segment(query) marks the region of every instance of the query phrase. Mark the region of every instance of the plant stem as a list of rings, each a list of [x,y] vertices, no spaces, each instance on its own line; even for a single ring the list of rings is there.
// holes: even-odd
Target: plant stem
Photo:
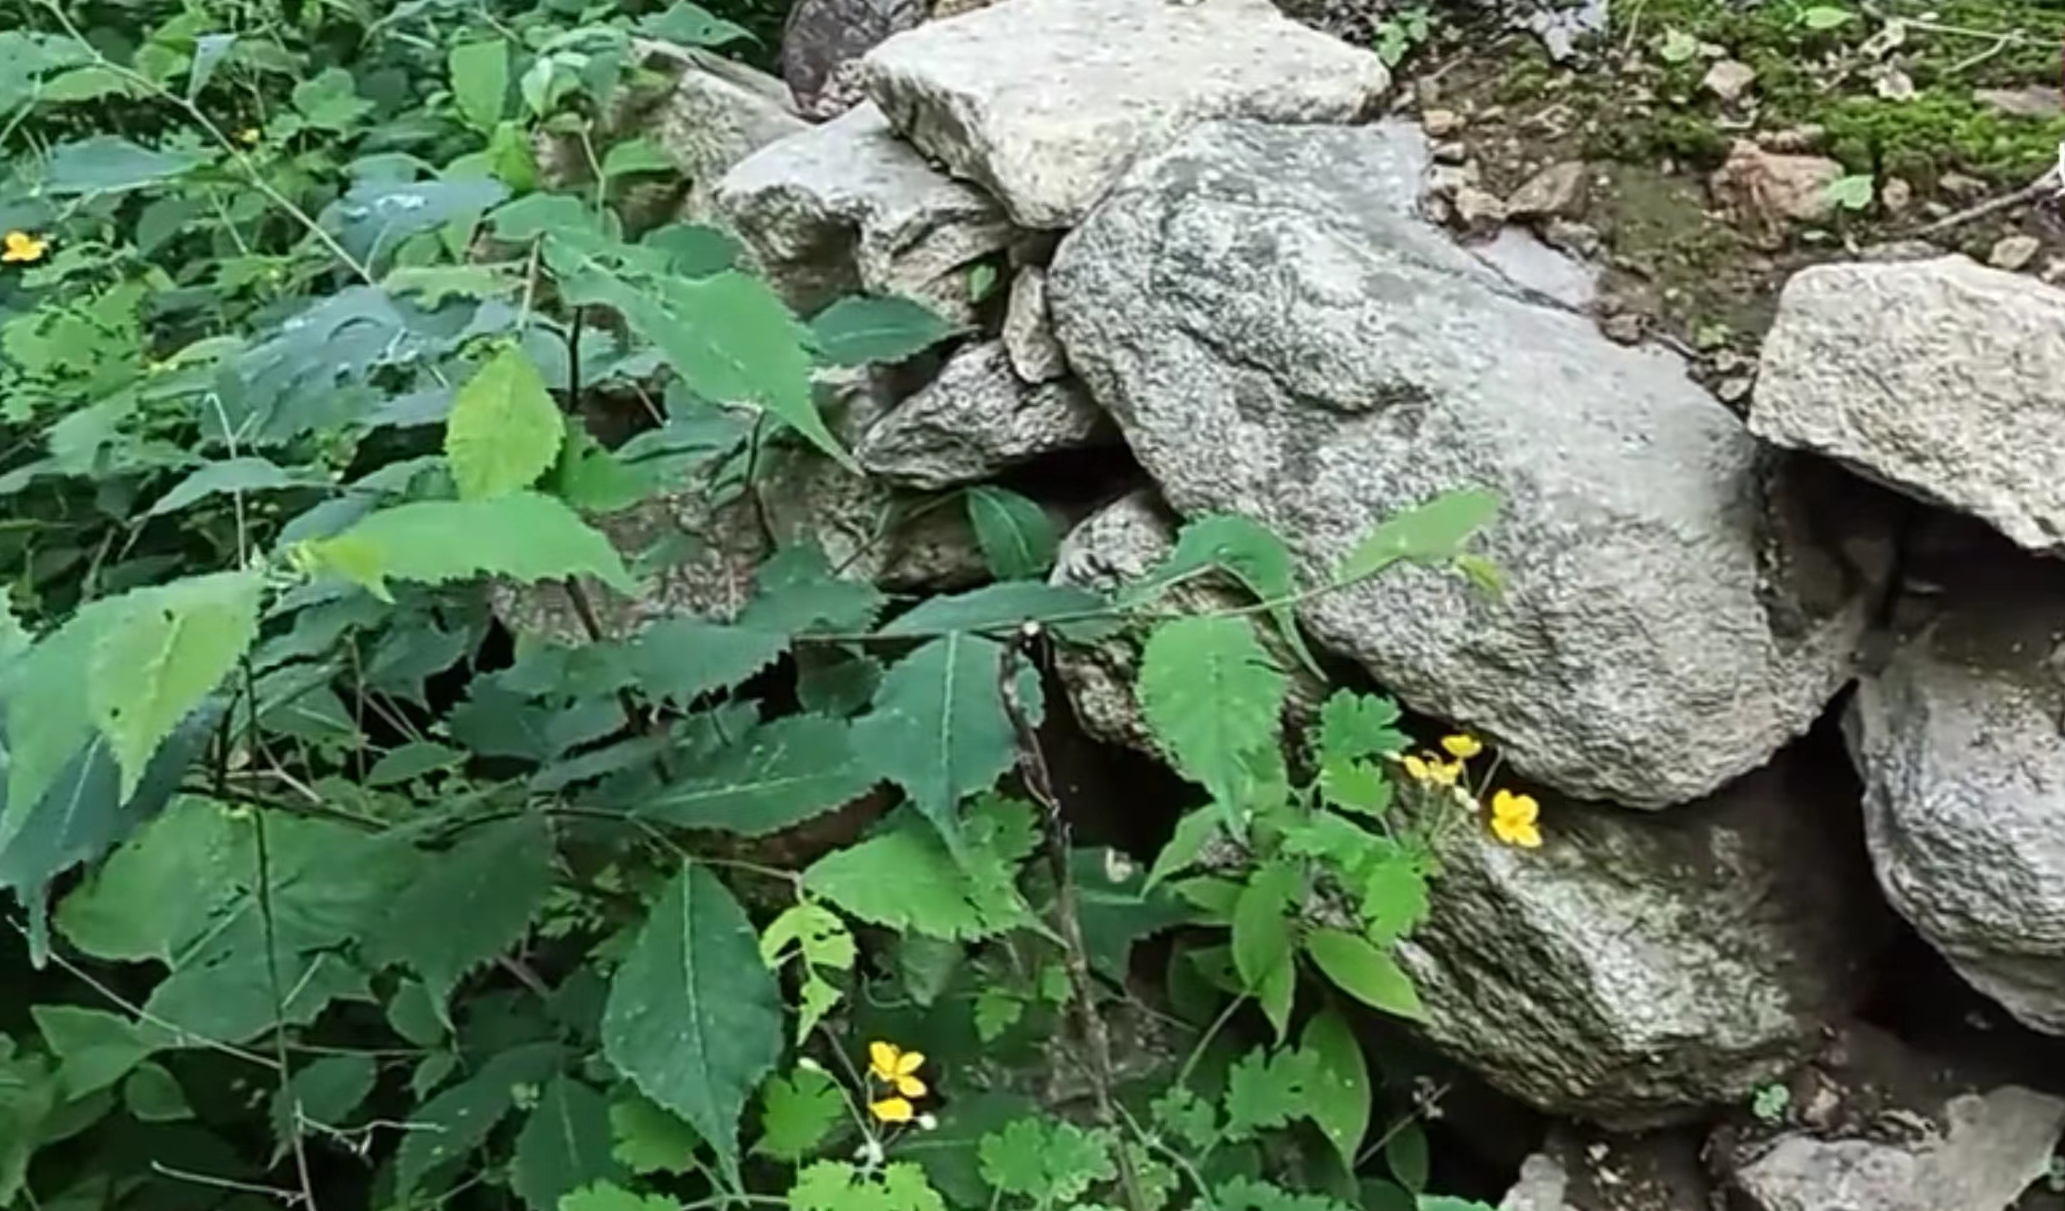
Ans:
[[[272,1035],[277,1071],[278,1096],[287,1115],[289,1138],[301,1192],[301,1203],[310,1211],[317,1211],[316,1196],[308,1163],[301,1105],[292,1088],[292,1072],[285,1039],[287,1013],[279,964],[277,931],[272,899],[272,874],[265,813],[260,810],[251,812],[255,841],[258,886],[257,891],[269,986],[275,1014]]]
[[[1006,644],[1000,654],[998,676],[1000,695],[1017,740],[1019,771],[1026,790],[1041,808],[1044,847],[1054,885],[1055,916],[1065,947],[1065,962],[1089,1060],[1094,1112],[1100,1124],[1116,1133],[1120,1124],[1112,1093],[1114,1081],[1109,1032],[1098,1008],[1069,863],[1068,829],[1041,746],[1016,692],[1017,675],[1022,665],[1038,671],[1038,663],[1027,658],[1027,649],[1044,635],[1035,623],[1021,628],[1015,643]],[[1121,1187],[1130,1211],[1148,1211],[1129,1151],[1122,1145],[1115,1149]]]

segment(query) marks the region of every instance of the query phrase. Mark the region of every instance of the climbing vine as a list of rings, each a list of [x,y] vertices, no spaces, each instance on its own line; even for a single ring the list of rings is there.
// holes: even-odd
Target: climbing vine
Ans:
[[[771,466],[800,458],[859,474],[826,401],[853,372],[914,358],[955,333],[911,301],[855,296],[799,319],[717,230],[632,207],[674,171],[664,149],[605,120],[626,95],[664,82],[645,40],[722,48],[750,35],[689,3],[626,17],[610,5],[14,3],[0,46],[7,174],[0,191],[0,390],[11,607],[0,620],[1,900],[0,1207],[155,1205],[650,1211],[782,1204],[800,1211],[949,1208],[1464,1208],[1428,1193],[1426,1145],[1409,1113],[1387,1119],[1351,1006],[1409,1019],[1424,1012],[1392,949],[1422,918],[1444,835],[1474,820],[1470,736],[1414,753],[1390,700],[1341,689],[1286,736],[1290,678],[1264,637],[1297,655],[1296,603],[1414,562],[1497,585],[1468,547],[1497,502],[1465,487],[1382,522],[1339,568],[1312,582],[1277,537],[1237,516],[1193,518],[1160,568],[1111,595],[1048,582],[1054,524],[1034,501],[988,485],[934,503],[966,511],[995,581],[923,602],[894,599],[766,518]],[[1151,862],[1074,838],[1042,752],[1048,662],[1058,646],[1137,643],[1142,718],[1199,803]],[[623,614],[706,536],[683,530],[641,546],[605,533],[661,496],[753,517],[769,552],[724,612],[634,624]],[[495,608],[513,593],[562,603],[566,627],[508,638]],[[1254,603],[1204,616],[1170,610],[1169,589],[1211,577]],[[1492,826],[1512,844],[1536,843],[1531,800],[1502,791]],[[1135,977],[1152,940],[1169,976],[1151,997]],[[631,416],[629,439],[601,441],[591,420]],[[541,165],[541,147],[575,148],[579,171]]]

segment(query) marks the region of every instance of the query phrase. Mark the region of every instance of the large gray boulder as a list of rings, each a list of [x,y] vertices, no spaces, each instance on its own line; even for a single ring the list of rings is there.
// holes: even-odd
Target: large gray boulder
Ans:
[[[1197,122],[1213,119],[1249,119],[1285,123],[1354,122],[1369,113],[1390,82],[1378,56],[1298,25],[1265,0],[1013,0],[893,36],[861,60],[865,88],[901,134],[956,175],[978,182],[1000,198],[1016,222],[1035,229],[1073,226],[1138,155],[1159,150]]]
[[[984,481],[1007,469],[1046,455],[1116,442],[1115,428],[1074,380],[1028,385],[1014,371],[1003,341],[986,341],[963,347],[949,359],[934,381],[888,412],[868,430],[855,453],[865,468],[894,483],[927,490]]]
[[[1915,262],[1829,264],[1800,271],[1784,287],[1776,320],[1764,343],[1750,418],[1751,430],[1774,442],[1823,454],[1923,500],[1979,517],[2027,548],[2053,554],[2065,549],[2065,291],[1953,255]]]
[[[1545,1111],[1629,1131],[1674,1122],[1746,1096],[1815,1050],[1821,1030],[1852,1008],[1888,919],[1870,895],[1869,873],[1856,853],[1842,782],[1789,755],[1705,800],[1662,817],[1547,799],[1541,812],[1542,848],[1527,850],[1505,847],[1480,823],[1444,845],[1429,918],[1397,951],[1426,1008],[1425,1034],[1434,1044],[1502,1090]]]
[[[1690,801],[1757,766],[1807,728],[1850,675],[1853,650],[1887,555],[1867,516],[1846,548],[1847,477],[1776,464],[1670,353],[1609,343],[1588,318],[1523,288],[1408,213],[1416,161],[1381,130],[1209,123],[1137,170],[1061,245],[1049,276],[1049,307],[1069,360],[1178,513],[1242,512],[1282,534],[1314,580],[1323,580],[1378,522],[1449,489],[1488,486],[1505,499],[1484,549],[1506,571],[1511,591],[1497,601],[1441,571],[1406,567],[1306,604],[1302,615],[1317,638],[1362,665],[1413,707],[1488,734],[1516,768],[1571,795],[1649,809]]]
[[[979,191],[944,176],[893,134],[877,108],[864,104],[823,125],[765,147],[727,173],[715,188],[717,212],[792,307],[806,314],[841,296],[862,290],[915,297],[955,323],[972,323],[975,314],[966,272],[970,263],[1008,246],[1014,232],[995,203]]]
[[[1888,900],[1968,982],[2034,1029],[2065,1035],[2065,568],[2007,550],[1985,550],[1948,568],[1942,580],[1952,586],[1931,618],[1860,686],[1845,720],[1853,758],[1866,784],[1866,839]]]

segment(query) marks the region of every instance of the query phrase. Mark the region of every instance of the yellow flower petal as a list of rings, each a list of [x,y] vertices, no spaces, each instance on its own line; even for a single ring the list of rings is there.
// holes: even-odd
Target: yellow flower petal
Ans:
[[[1531,795],[1518,794],[1502,789],[1494,794],[1492,809],[1495,817],[1530,824],[1539,818],[1539,805]]]
[[[48,241],[18,230],[8,232],[0,240],[0,261],[12,263],[30,263],[40,260],[48,249]]]
[[[1540,847],[1542,841],[1539,829],[1533,822],[1501,818],[1495,818],[1492,823],[1493,834],[1502,842],[1521,848],[1533,849]]]
[[[1430,775],[1429,764],[1417,755],[1408,754],[1402,758],[1402,765],[1408,775],[1418,782],[1427,782]]]
[[[907,1098],[920,1098],[926,1095],[928,1088],[924,1081],[914,1076],[899,1076],[894,1083],[897,1092]]]
[[[912,1103],[901,1097],[890,1097],[870,1103],[868,1108],[871,1114],[878,1120],[885,1123],[908,1123],[916,1116]]]
[[[911,1075],[923,1066],[926,1058],[923,1053],[915,1052],[901,1052],[894,1066],[894,1074],[900,1078]]]
[[[1482,742],[1476,737],[1465,734],[1458,734],[1445,737],[1441,740],[1441,747],[1455,758],[1467,759],[1477,756],[1483,749]]]
[[[1434,762],[1429,767],[1429,778],[1433,783],[1446,787],[1456,786],[1464,768],[1463,763],[1458,760],[1447,762]]]
[[[869,1048],[871,1076],[886,1083],[894,1083],[898,1075],[898,1064],[902,1054],[900,1049],[893,1044],[881,1041],[870,1042]]]

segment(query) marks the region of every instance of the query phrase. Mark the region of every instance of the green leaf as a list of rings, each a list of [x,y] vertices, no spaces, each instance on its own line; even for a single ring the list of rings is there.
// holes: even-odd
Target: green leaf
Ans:
[[[1158,855],[1147,877],[1145,887],[1151,889],[1160,885],[1165,879],[1190,867],[1198,858],[1208,843],[1221,833],[1224,811],[1212,804],[1189,812],[1179,819],[1169,840]]]
[[[1855,14],[1847,9],[1826,5],[1817,5],[1804,9],[1799,16],[1800,24],[1811,31],[1827,31],[1841,26],[1855,19]]]
[[[992,987],[983,987],[977,992],[973,1007],[973,1022],[979,1039],[986,1044],[995,1041],[1024,1017],[1025,1002],[1009,992]]]
[[[1247,989],[1256,989],[1278,968],[1292,961],[1293,941],[1289,911],[1296,905],[1303,879],[1297,867],[1288,861],[1271,861],[1255,872],[1243,888],[1234,907],[1231,940],[1235,968]]]
[[[887,600],[872,584],[834,576],[822,550],[812,545],[786,546],[762,564],[756,574],[756,595],[737,619],[741,626],[793,635],[823,630],[842,633],[870,630]]]
[[[783,1047],[782,1009],[778,986],[760,957],[750,920],[724,884],[702,867],[690,864],[660,897],[611,984],[602,1031],[605,1054],[648,1098],[685,1119],[711,1144],[727,1172],[738,1168],[738,1121],[753,1090],[773,1067]]]
[[[842,1122],[848,1110],[845,1094],[835,1081],[819,1069],[799,1068],[789,1076],[770,1079],[762,1092],[761,1137],[752,1152],[796,1165],[819,1148]]]
[[[1111,611],[1108,601],[1092,591],[1075,586],[1051,584],[1035,580],[1021,580],[987,585],[957,594],[934,596],[880,629],[881,636],[920,636],[981,631],[1015,630],[1025,622],[1043,622]]]
[[[1876,195],[1876,179],[1871,173],[1845,175],[1828,183],[1825,189],[1825,196],[1833,204],[1847,210],[1860,211],[1870,207]]]
[[[1658,52],[1664,62],[1672,64],[1687,62],[1700,52],[1700,43],[1698,39],[1681,29],[1671,28],[1666,30],[1659,41]]]
[[[468,124],[484,134],[492,132],[505,113],[510,79],[510,56],[508,43],[500,38],[461,43],[452,47],[447,58],[449,79],[455,105]]]
[[[1016,888],[1017,870],[1037,843],[1037,828],[1029,805],[988,796],[971,806],[963,826],[964,848],[960,863],[948,852],[937,831],[905,811],[893,817],[890,827],[858,843],[826,854],[804,872],[804,887],[852,916],[901,932],[914,932],[945,939],[980,940],[1032,920]]]
[[[977,485],[966,490],[966,509],[988,571],[1001,581],[1023,580],[1044,575],[1053,565],[1061,538],[1051,517],[1040,504],[1018,493],[990,485]]]
[[[368,265],[388,258],[410,237],[458,223],[469,225],[508,195],[508,188],[498,180],[486,177],[454,177],[440,180],[402,181],[378,177],[359,181],[317,216],[323,229],[332,232],[347,251]]]
[[[728,271],[697,279],[673,278],[660,283],[648,294],[615,277],[599,274],[580,277],[568,285],[570,303],[600,302],[617,309],[634,330],[651,342],[694,394],[717,404],[747,404],[764,408],[851,472],[860,473],[859,465],[832,434],[817,409],[812,383],[808,332],[766,282],[748,273]]]
[[[842,919],[821,904],[800,900],[772,920],[760,937],[760,952],[769,969],[779,969],[791,956],[792,946],[802,968],[796,1037],[799,1048],[842,995],[840,991],[820,970],[851,971],[857,958],[857,945]]]
[[[679,173],[679,166],[658,144],[649,139],[641,137],[627,140],[612,145],[602,159],[602,176],[607,179],[642,173]]]
[[[181,176],[205,161],[205,157],[193,153],[153,151],[116,136],[98,135],[52,148],[43,190],[47,196],[60,197],[113,193],[140,188]]]
[[[372,102],[357,95],[356,86],[351,73],[340,67],[330,67],[296,85],[292,92],[292,103],[309,125],[325,130],[341,133],[348,131],[372,108]]]
[[[1484,489],[1464,489],[1447,492],[1413,509],[1386,519],[1371,531],[1349,554],[1336,575],[1340,583],[1362,580],[1401,560],[1431,563],[1453,560],[1477,531],[1494,521],[1501,505],[1498,494]]]
[[[1409,978],[1392,957],[1358,934],[1331,928],[1314,929],[1305,938],[1305,950],[1325,977],[1339,988],[1376,1009],[1410,1020],[1420,1020],[1425,1014]]]
[[[1137,688],[1143,718],[1180,772],[1203,785],[1223,804],[1235,804],[1252,778],[1247,762],[1248,755],[1277,747],[1288,678],[1273,665],[1247,620],[1234,616],[1200,616],[1174,620],[1155,629],[1143,650]]]
[[[1427,1139],[1416,1123],[1406,1122],[1391,1134],[1384,1147],[1385,1160],[1395,1179],[1403,1186],[1416,1195],[1425,1191],[1430,1172],[1430,1153]]]
[[[131,1115],[142,1122],[171,1122],[194,1118],[194,1113],[179,1082],[161,1064],[143,1063],[131,1073],[122,1088],[123,1105]]]
[[[234,47],[238,39],[235,34],[217,33],[201,35],[196,38],[194,51],[190,66],[186,96],[189,101],[195,99],[208,84],[218,66]]]
[[[637,589],[610,542],[557,500],[530,492],[517,492],[489,500],[414,502],[373,513],[337,537],[308,542],[303,546],[308,558],[386,599],[389,578],[435,584],[487,574],[528,582],[587,575],[628,594]]]
[[[1304,643],[1290,598],[1299,590],[1295,557],[1280,537],[1263,524],[1238,514],[1212,514],[1193,519],[1182,526],[1171,554],[1139,584],[1129,587],[1124,596],[1127,604],[1144,604],[1160,594],[1169,584],[1207,569],[1220,569],[1231,576],[1259,601],[1276,603],[1269,612],[1280,634],[1315,675],[1323,676]]]
[[[638,685],[650,696],[686,709],[705,694],[732,689],[769,667],[786,652],[790,641],[783,631],[709,622],[684,616],[655,623],[639,635],[633,644],[633,665]]]
[[[531,812],[469,831],[451,849],[431,856],[420,873],[402,889],[378,928],[365,939],[365,956],[378,965],[403,965],[419,975],[440,1014],[453,988],[466,975],[520,942],[554,886],[554,844],[543,813]]]
[[[68,1100],[76,1100],[114,1085],[157,1050],[156,1041],[145,1038],[130,1019],[107,1011],[80,1006],[46,1004],[30,1006],[29,1012],[51,1053],[58,1057],[57,1082]]]
[[[1071,1205],[1097,1183],[1111,1180],[1118,1175],[1110,1134],[1102,1130],[1088,1130],[1062,1119],[1023,1118],[985,1136],[978,1147],[982,1177],[1000,1192],[1032,1199],[1041,1207]]]
[[[306,472],[282,469],[266,459],[258,457],[241,457],[207,464],[188,475],[151,506],[146,516],[161,516],[181,509],[200,500],[219,494],[246,493],[305,487],[328,486],[327,482]]]
[[[1086,956],[1093,970],[1122,987],[1129,977],[1132,949],[1138,941],[1196,919],[1198,913],[1170,891],[1148,887],[1145,869],[1115,849],[1075,848],[1069,856]]]
[[[611,1105],[609,1114],[614,1142],[613,1156],[632,1172],[641,1175],[660,1173],[682,1174],[694,1169],[701,1138],[688,1123],[635,1092],[628,1092]]]
[[[958,808],[963,797],[990,788],[1018,759],[1017,737],[1005,709],[1000,681],[1001,644],[957,632],[927,642],[888,670],[876,695],[874,710],[854,725],[854,745],[877,774],[902,786],[914,807],[938,830],[950,853],[959,855],[963,847]],[[1037,725],[1044,711],[1040,678],[1028,664],[1021,664],[1015,679],[1017,699],[1029,725]]]
[[[855,741],[854,726],[846,721],[799,713],[756,727],[656,791],[642,792],[636,810],[637,816],[687,828],[709,828],[751,837],[769,835],[838,808],[864,795],[878,780]]]
[[[556,461],[564,431],[563,416],[536,368],[519,348],[508,345],[458,390],[446,423],[444,449],[462,500],[485,500],[527,488]]]
[[[30,1159],[40,1145],[45,1122],[58,1103],[57,1081],[38,1055],[14,1056],[12,1042],[0,1036],[0,1201],[0,1206],[13,1206],[23,1189]]]
[[[1228,1072],[1225,1100],[1229,1133],[1236,1137],[1251,1135],[1261,1129],[1284,1127],[1297,1118],[1306,1116],[1315,1092],[1310,1081],[1316,1067],[1311,1056],[1297,1049],[1281,1049],[1272,1056],[1257,1048],[1246,1053]]]
[[[557,1211],[683,1211],[682,1204],[677,1200],[664,1195],[638,1195],[611,1183],[599,1183],[563,1197]]]
[[[294,1073],[284,1091],[275,1091],[271,1101],[271,1117],[275,1142],[274,1157],[275,1163],[291,1150],[292,1133],[297,1114],[302,1126],[331,1131],[344,1127],[376,1086],[379,1068],[371,1055],[339,1055],[320,1057]]]
[[[547,1084],[516,1139],[511,1172],[513,1190],[534,1211],[555,1211],[562,1197],[595,1182],[616,1180],[624,1173],[612,1154],[611,1109],[607,1100],[588,1085],[562,1074]]]
[[[810,330],[820,353],[831,363],[846,366],[901,362],[953,335],[955,327],[920,302],[900,296],[850,296],[833,302],[810,321]]]
[[[818,1161],[802,1169],[787,1196],[790,1211],[946,1211],[946,1204],[929,1183],[925,1171],[913,1164],[898,1161],[876,1169],[862,1170],[847,1162]]]
[[[109,741],[122,774],[121,795],[133,795],[157,746],[224,680],[256,638],[263,577],[257,572],[230,572],[183,579],[161,587],[131,591],[118,599],[123,610],[98,634],[86,671],[84,691],[96,722]]]
[[[752,33],[743,27],[718,17],[701,7],[686,0],[677,0],[663,12],[645,17],[638,24],[639,31],[648,36],[688,47],[716,47],[740,40],[759,41]]]
[[[1314,1095],[1304,1109],[1333,1147],[1345,1170],[1352,1173],[1372,1116],[1373,1089],[1368,1065],[1352,1026],[1337,1012],[1330,1008],[1309,1020],[1301,1038],[1301,1049],[1312,1057],[1311,1081]]]
[[[476,1074],[436,1096],[406,1116],[413,1129],[403,1134],[394,1158],[395,1197],[405,1199],[418,1190],[431,1171],[465,1158],[478,1148],[515,1107],[518,1088],[538,1085],[558,1070],[561,1049],[554,1043],[532,1043],[495,1053]]]
[[[382,755],[365,774],[365,785],[374,788],[397,786],[436,770],[449,768],[464,760],[465,753],[449,746],[429,741],[416,741],[406,743]]]

